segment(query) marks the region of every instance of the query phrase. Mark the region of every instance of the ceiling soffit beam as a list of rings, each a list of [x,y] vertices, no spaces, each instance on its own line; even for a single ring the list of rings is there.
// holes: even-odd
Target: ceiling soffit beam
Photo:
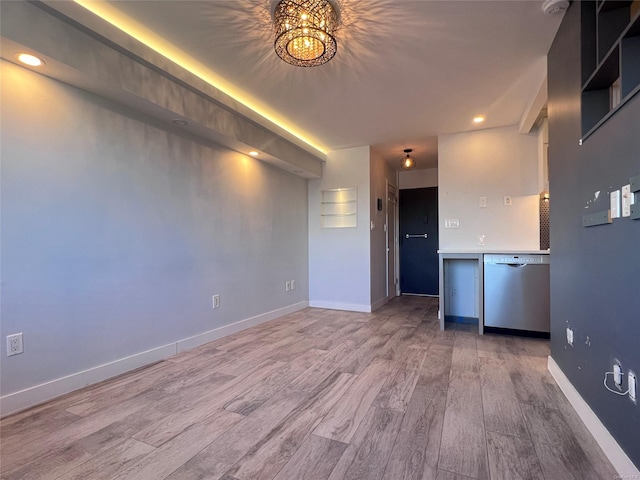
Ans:
[[[519,134],[529,134],[536,124],[540,116],[547,104],[548,96],[548,85],[547,76],[545,75],[535,95],[525,109],[519,123]]]
[[[186,131],[242,153],[254,150],[261,152],[260,159],[305,178],[320,178],[325,155],[311,147],[303,148],[283,135],[268,128],[216,98],[223,93],[148,48],[129,37],[127,41],[136,46],[136,53],[90,30],[43,4],[22,2],[2,2],[2,58],[15,63],[15,48],[26,48],[42,56],[47,65],[40,73],[138,111],[169,124],[174,118],[187,120]]]

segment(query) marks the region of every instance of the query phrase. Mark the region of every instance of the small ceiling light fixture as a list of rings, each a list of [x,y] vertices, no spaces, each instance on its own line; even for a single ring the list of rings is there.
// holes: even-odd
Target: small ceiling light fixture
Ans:
[[[250,150],[249,155],[255,157],[259,156],[259,152],[255,151],[251,151]]]
[[[335,6],[328,0],[282,0],[277,3],[274,13],[275,32],[276,36],[274,46],[277,55],[284,61],[295,66],[310,67],[325,64],[333,58],[337,51],[337,42],[333,35],[338,26],[338,16]]]
[[[485,117],[481,115],[478,115],[473,118],[473,122],[477,124],[483,123],[485,121]]]
[[[183,119],[174,119],[170,121],[177,126],[184,127],[188,125],[188,121],[187,121]]]
[[[44,65],[44,61],[37,57],[31,54],[25,53],[21,53],[17,54],[17,59],[22,63],[29,66],[36,67]]]
[[[401,168],[404,170],[409,170],[415,168],[416,164],[414,158],[410,155],[412,151],[413,150],[409,148],[404,150],[404,151],[406,155],[402,160]]]

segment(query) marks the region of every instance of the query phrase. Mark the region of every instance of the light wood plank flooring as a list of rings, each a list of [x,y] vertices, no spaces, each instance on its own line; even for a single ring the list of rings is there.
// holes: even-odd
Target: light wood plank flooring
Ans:
[[[443,332],[438,327],[436,299],[401,296],[371,315],[309,308],[222,339],[153,365],[73,393],[1,420],[1,479],[117,480],[210,479],[237,480],[402,480],[527,479],[566,480],[613,479],[617,475],[547,372],[548,341],[501,335],[478,336],[471,327],[453,325]]]

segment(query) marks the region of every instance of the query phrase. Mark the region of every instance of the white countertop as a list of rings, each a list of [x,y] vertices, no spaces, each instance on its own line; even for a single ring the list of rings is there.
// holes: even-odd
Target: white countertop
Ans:
[[[494,254],[517,255],[523,255],[530,254],[534,255],[539,254],[546,255],[550,254],[550,250],[521,250],[499,249],[442,249],[437,251],[440,254]]]

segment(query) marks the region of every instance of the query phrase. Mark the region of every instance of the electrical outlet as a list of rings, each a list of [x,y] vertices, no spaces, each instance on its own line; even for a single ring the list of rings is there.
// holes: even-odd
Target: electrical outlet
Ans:
[[[573,331],[571,328],[567,327],[566,331],[567,343],[572,346],[573,346],[574,337],[573,335]]]
[[[621,387],[622,381],[622,372],[621,367],[618,363],[613,365],[613,370],[614,384],[619,388]]]
[[[296,282],[295,280],[291,280],[290,284],[291,286],[291,290],[295,290],[296,286]]]
[[[285,284],[285,291],[290,291],[291,289],[291,281],[286,281]]]
[[[23,333],[18,333],[16,334],[9,335],[6,337],[7,347],[7,356],[11,356],[23,353],[24,349],[23,348]]]
[[[636,401],[637,397],[637,391],[636,376],[633,372],[629,371],[628,374],[628,394],[631,400]]]
[[[213,309],[216,309],[220,307],[220,296],[218,295],[213,295],[212,300],[213,298]]]
[[[504,196],[503,202],[504,200],[504,206],[512,206],[512,197],[510,196]]]

